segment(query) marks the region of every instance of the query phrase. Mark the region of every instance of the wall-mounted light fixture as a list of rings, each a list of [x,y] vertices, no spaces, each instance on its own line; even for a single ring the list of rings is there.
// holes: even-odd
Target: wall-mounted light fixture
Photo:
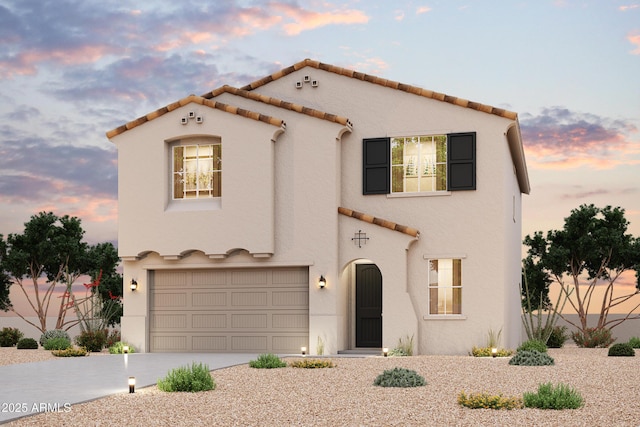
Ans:
[[[303,346],[302,348],[301,346],[301,352],[302,356],[305,356],[306,354],[307,348]]]
[[[383,356],[386,357],[388,356],[388,351],[389,351],[387,347],[385,347],[381,350],[383,350]]]
[[[136,280],[134,279],[132,279],[130,285],[130,287],[131,291],[135,291],[137,290],[138,284]]]
[[[132,376],[128,378],[129,392],[130,393],[135,393],[135,381],[136,383],[135,377]]]
[[[322,274],[319,279],[318,285],[320,289],[324,289],[326,285],[326,280],[324,276]]]

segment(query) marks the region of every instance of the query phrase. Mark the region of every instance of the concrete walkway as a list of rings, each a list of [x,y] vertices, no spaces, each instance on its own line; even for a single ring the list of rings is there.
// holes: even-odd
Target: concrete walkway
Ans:
[[[52,411],[63,411],[71,405],[92,400],[114,394],[128,392],[128,377],[132,376],[136,377],[136,389],[156,384],[158,379],[163,377],[172,369],[194,363],[208,364],[210,370],[214,370],[246,363],[257,358],[258,354],[220,354],[147,353],[123,355],[105,355],[76,358],[62,358],[40,362],[0,366],[0,423],[5,423],[15,419],[41,412]]]

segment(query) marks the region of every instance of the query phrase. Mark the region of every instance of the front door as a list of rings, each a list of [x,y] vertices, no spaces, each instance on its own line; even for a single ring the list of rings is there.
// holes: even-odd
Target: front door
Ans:
[[[367,347],[380,348],[382,345],[382,279],[381,272],[375,264],[356,264],[356,296],[355,300],[356,328],[356,347]]]

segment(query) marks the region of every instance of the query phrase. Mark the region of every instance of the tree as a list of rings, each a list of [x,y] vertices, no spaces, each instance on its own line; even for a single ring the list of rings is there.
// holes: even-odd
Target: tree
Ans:
[[[626,233],[629,223],[624,216],[624,209],[617,207],[598,208],[592,205],[583,205],[571,211],[571,215],[566,218],[563,229],[547,231],[546,237],[539,231],[525,237],[524,244],[529,246],[525,265],[535,266],[539,269],[533,274],[547,274],[553,282],[559,285],[561,294],[565,296],[579,318],[579,324],[574,323],[560,313],[564,320],[583,332],[588,328],[587,315],[592,307],[599,309],[599,317],[596,329],[610,329],[629,319],[638,319],[640,315],[633,313],[640,305],[635,305],[624,318],[609,320],[608,315],[613,308],[618,307],[640,293],[640,240]],[[628,292],[621,291],[617,282],[622,274],[631,270],[636,270],[636,284],[633,290]],[[604,286],[601,302],[593,299],[596,288]]]
[[[103,268],[113,277],[118,258],[111,256],[115,249],[108,249],[104,246],[91,247],[82,240],[84,233],[79,218],[66,216],[59,217],[50,212],[42,212],[31,217],[30,221],[25,224],[24,234],[9,234],[6,241],[0,238],[0,278],[5,277],[11,282],[11,286],[18,286],[38,319],[38,324],[31,322],[24,314],[17,312],[8,300],[7,308],[44,333],[47,329],[46,321],[52,301],[56,288],[60,284],[64,285],[65,291],[60,297],[55,329],[71,328],[79,319],[65,320],[69,311],[77,313],[78,308],[72,286],[81,276],[94,273]],[[97,256],[108,252],[110,256]]]

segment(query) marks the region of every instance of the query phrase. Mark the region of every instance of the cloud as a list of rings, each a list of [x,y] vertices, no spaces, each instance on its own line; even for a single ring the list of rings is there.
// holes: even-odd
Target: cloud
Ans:
[[[595,189],[585,190],[583,186],[574,186],[573,188],[576,192],[566,193],[561,195],[560,198],[567,200],[576,199],[592,199],[598,196],[612,196],[634,194],[640,192],[640,188],[628,188],[612,190],[612,189],[599,188]]]
[[[640,5],[638,4],[632,4],[630,5],[622,5],[618,7],[619,10],[623,12],[627,12],[626,11],[635,9],[640,8]]]
[[[627,39],[631,44],[636,46],[636,48],[629,52],[635,55],[640,55],[640,32],[634,32],[627,35]]]
[[[432,10],[430,7],[426,6],[422,6],[417,8],[416,13],[418,15],[430,12]]]
[[[329,25],[364,24],[369,21],[369,17],[363,12],[359,10],[349,9],[336,9],[326,12],[318,12],[304,9],[295,4],[289,4],[281,2],[271,3],[271,8],[283,14],[294,22],[284,24],[283,28],[286,34],[290,36],[297,35],[304,31],[312,30],[318,28]]]
[[[591,114],[579,113],[560,107],[545,108],[539,116],[523,115],[521,121],[521,127],[523,140],[530,165],[536,168],[558,169],[575,168],[583,166],[599,169],[608,169],[623,164],[640,164],[640,143],[629,140],[629,135],[637,132],[637,128],[630,122],[610,119]]]

